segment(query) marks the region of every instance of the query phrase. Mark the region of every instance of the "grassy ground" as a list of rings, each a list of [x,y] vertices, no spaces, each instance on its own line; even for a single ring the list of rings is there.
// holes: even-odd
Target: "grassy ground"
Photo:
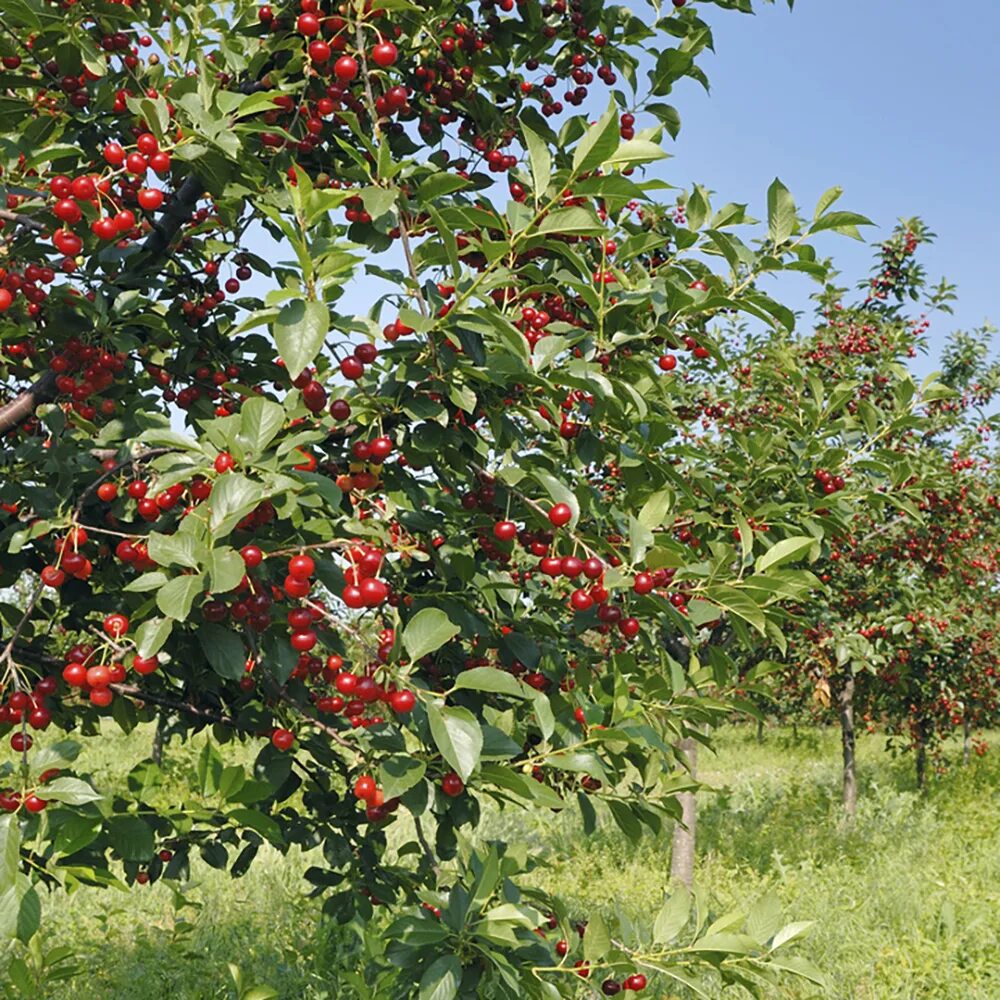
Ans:
[[[719,734],[717,757],[702,753],[702,776],[718,790],[702,800],[697,877],[724,910],[745,905],[769,889],[779,894],[791,919],[816,919],[817,927],[801,949],[829,974],[830,989],[790,989],[786,996],[804,1000],[997,1000],[1000,996],[1000,821],[1000,748],[937,779],[926,802],[914,793],[911,760],[892,761],[875,737],[860,740],[861,804],[857,821],[849,828],[839,822],[836,734],[811,734],[796,744],[785,731],[772,731],[760,746],[749,729],[733,728]],[[86,971],[70,983],[46,988],[39,1000],[204,1000],[234,995],[226,963],[239,964],[248,984],[268,983],[289,1000],[347,998],[329,971],[352,961],[352,941],[319,921],[315,904],[302,896],[303,856],[265,853],[240,881],[200,865],[182,903],[164,883],[122,893],[85,891],[46,898],[42,933],[45,946],[71,945]],[[609,826],[585,840],[570,817],[548,818],[536,829],[515,828],[513,819],[499,818],[490,831],[536,835],[550,866],[541,878],[586,911],[615,904],[644,917],[659,908],[667,882],[668,844],[648,839],[635,848]],[[148,731],[106,740],[80,763],[110,788],[147,749]],[[173,782],[184,785],[194,757],[168,747]]]

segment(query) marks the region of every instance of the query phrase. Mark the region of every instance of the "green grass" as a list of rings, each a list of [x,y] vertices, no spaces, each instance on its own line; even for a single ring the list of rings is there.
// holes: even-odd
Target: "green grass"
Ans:
[[[848,826],[840,820],[836,733],[818,732],[795,744],[786,731],[773,731],[760,746],[749,729],[729,728],[718,735],[718,755],[701,754],[701,776],[717,790],[704,796],[700,810],[698,879],[723,910],[744,907],[769,889],[781,898],[790,919],[815,919],[816,927],[800,948],[830,977],[829,990],[791,986],[783,995],[801,1000],[997,1000],[1000,996],[1000,821],[1000,749],[936,778],[926,800],[914,792],[911,759],[892,760],[877,737],[864,737],[859,744],[860,806],[857,820]],[[348,996],[336,983],[336,969],[353,960],[355,946],[347,934],[322,923],[316,903],[303,898],[303,856],[266,851],[242,880],[197,864],[182,904],[166,884],[138,887],[127,893],[88,891],[46,897],[42,931],[45,945],[70,944],[88,968],[84,975],[43,992],[45,1000],[196,1000],[233,996],[226,962],[239,964],[248,983],[270,983],[286,1000],[315,1000]],[[617,906],[646,919],[659,907],[668,882],[669,837],[632,846],[609,824],[585,839],[570,815],[525,821],[510,815],[490,819],[491,834],[532,835],[549,867],[537,873],[544,885],[571,899],[581,911]],[[147,748],[148,730],[91,743],[82,762],[104,788],[112,788]],[[160,794],[166,798],[186,785],[195,754],[174,744],[167,749],[169,780]]]

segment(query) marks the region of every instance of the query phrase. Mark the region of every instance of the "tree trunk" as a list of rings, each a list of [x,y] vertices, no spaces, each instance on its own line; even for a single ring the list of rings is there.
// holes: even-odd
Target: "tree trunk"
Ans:
[[[971,754],[971,723],[967,716],[963,723],[963,765],[969,765]]]
[[[917,787],[920,792],[926,792],[927,782],[927,754],[925,724],[922,718],[918,724],[916,751],[916,777]]]
[[[673,831],[670,874],[672,882],[677,882],[690,889],[693,885],[694,876],[697,806],[695,792],[682,792],[679,797],[682,808],[682,821],[676,824]],[[689,736],[675,745],[684,755],[692,778],[696,777],[697,763],[697,741]]]
[[[151,751],[151,757],[154,763],[158,766],[162,765],[164,737],[164,720],[161,714],[157,719],[156,727],[154,732]]]
[[[763,719],[757,719],[756,739],[758,744],[763,744],[764,740],[764,723]]]
[[[856,815],[857,807],[856,742],[854,723],[854,708],[853,701],[855,685],[854,677],[850,675],[837,689],[838,712],[841,731],[843,767],[842,780],[842,795],[844,811],[848,818],[852,818]]]

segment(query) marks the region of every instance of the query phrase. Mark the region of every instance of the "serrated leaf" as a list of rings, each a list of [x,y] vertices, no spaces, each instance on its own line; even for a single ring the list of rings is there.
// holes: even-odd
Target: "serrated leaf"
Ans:
[[[455,682],[454,690],[464,689],[500,693],[522,699],[532,697],[530,691],[511,674],[504,670],[492,667],[477,667],[460,673]]]
[[[209,501],[211,508],[209,523],[210,530],[217,536],[225,536],[264,499],[264,491],[260,485],[235,472],[227,472],[215,481]]]
[[[285,422],[285,412],[282,406],[263,397],[254,396],[243,403],[240,412],[240,434],[246,450],[255,456],[261,456],[283,427]]]
[[[184,575],[171,580],[157,591],[156,604],[162,614],[177,621],[185,621],[189,616],[195,599],[204,591],[204,577],[200,574]]]
[[[207,554],[206,545],[192,534],[185,531],[167,535],[154,531],[147,536],[148,553],[151,559],[160,566],[179,566],[198,570]]]
[[[209,561],[209,589],[216,594],[227,593],[239,585],[245,573],[245,564],[239,553],[231,547],[224,547],[211,550]]]
[[[657,528],[661,525],[672,507],[674,500],[674,494],[672,490],[664,489],[655,493],[645,501],[636,519],[641,526],[650,530]]]
[[[81,779],[70,777],[59,777],[45,785],[41,797],[47,800],[61,802],[68,805],[79,805],[99,801],[105,797],[89,784]]]
[[[411,661],[416,661],[443,646],[461,631],[460,627],[452,622],[444,611],[436,608],[423,608],[407,624],[403,631],[402,643]]]
[[[412,757],[398,756],[393,756],[385,759],[380,766],[380,784],[385,798],[389,799],[401,796],[423,779],[426,772],[426,763]]]
[[[672,941],[683,929],[688,922],[691,906],[691,896],[685,887],[679,887],[665,902],[654,921],[653,934],[653,941],[658,944],[666,944]]]
[[[436,959],[426,970],[420,980],[418,1000],[453,1000],[457,995],[462,976],[462,968],[460,960],[454,955],[443,955]]]
[[[527,126],[522,123],[522,132],[524,143],[528,153],[534,193],[537,200],[547,189],[551,175],[552,158],[548,145],[543,138]]]
[[[647,139],[634,138],[621,143],[612,155],[603,162],[603,167],[628,167],[667,158],[668,154],[660,145]]]
[[[574,149],[572,168],[574,177],[593,170],[611,156],[619,142],[619,129],[618,110],[612,98],[608,109],[602,117],[584,133]]]
[[[774,893],[767,893],[756,901],[751,908],[746,920],[746,933],[764,945],[778,932],[782,925],[781,902]]]
[[[329,311],[323,303],[304,299],[295,299],[282,306],[273,324],[272,330],[279,353],[284,362],[290,378],[294,379],[311,364],[322,348],[329,330]]]
[[[611,938],[607,925],[599,911],[592,911],[588,918],[583,937],[583,949],[584,959],[591,962],[599,960],[605,956],[611,948]]]
[[[174,622],[169,618],[152,618],[142,623],[136,631],[136,651],[138,656],[145,658],[152,656],[163,648],[172,631]]]
[[[197,636],[205,656],[215,673],[224,678],[232,680],[240,680],[245,674],[246,651],[242,639],[233,630],[214,623],[205,623],[198,628]]]
[[[813,536],[794,536],[781,540],[756,559],[755,569],[757,573],[763,573],[768,569],[802,557],[818,542]]]
[[[784,243],[794,232],[796,224],[796,207],[792,195],[780,180],[775,178],[767,192],[769,239],[778,244]]]
[[[766,634],[766,619],[762,611],[755,601],[746,594],[732,587],[721,585],[706,588],[704,596],[709,600],[725,610],[746,621],[762,634]]]
[[[465,708],[432,704],[426,709],[433,739],[443,757],[463,781],[467,781],[479,763],[483,744],[483,732],[476,718]]]

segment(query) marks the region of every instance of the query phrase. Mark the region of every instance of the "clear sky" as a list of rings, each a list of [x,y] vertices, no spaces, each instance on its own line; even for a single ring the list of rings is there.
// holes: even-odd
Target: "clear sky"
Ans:
[[[969,0],[959,5],[933,0],[798,0],[792,13],[782,1],[749,17],[704,6],[715,36],[715,55],[708,53],[700,60],[712,83],[710,96],[691,80],[678,85],[670,99],[681,111],[682,129],[662,175],[683,187],[697,181],[718,192],[712,203],[747,200],[758,219],[764,216],[765,188],[777,174],[810,214],[820,193],[836,183],[846,190],[838,207],[863,213],[880,226],[866,238],[877,239],[901,216],[921,216],[939,238],[922,256],[931,279],[944,276],[958,285],[959,300],[954,317],[941,316],[931,325],[932,347],[952,327],[972,328],[990,317],[1000,327],[1000,74],[1000,5],[994,0]],[[824,244],[852,280],[867,272],[870,250],[842,237]],[[923,373],[934,368],[933,357],[916,365]]]

